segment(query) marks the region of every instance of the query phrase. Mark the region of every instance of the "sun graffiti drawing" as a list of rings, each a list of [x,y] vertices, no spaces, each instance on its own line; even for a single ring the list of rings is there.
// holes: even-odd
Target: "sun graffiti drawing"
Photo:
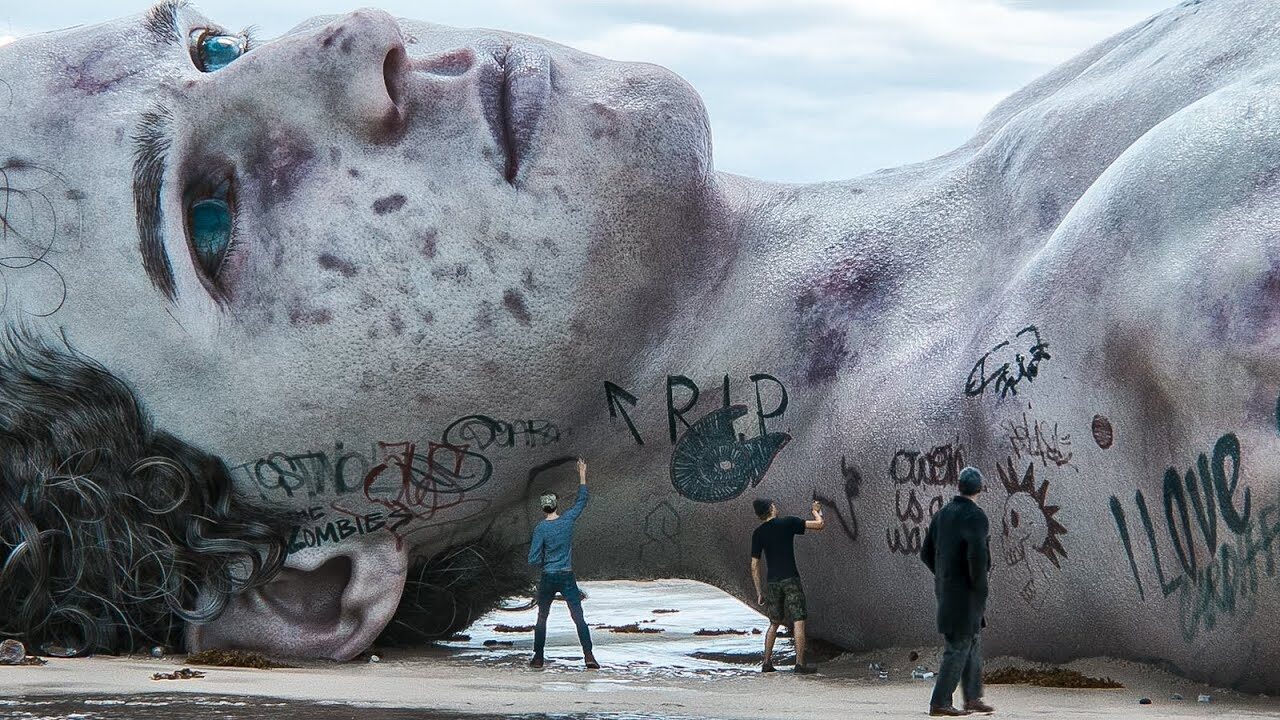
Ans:
[[[1034,473],[1035,467],[1032,462],[1020,476],[1015,469],[1011,458],[996,468],[1007,494],[1002,515],[1002,530],[1005,561],[1011,566],[1025,565],[1031,576],[1021,593],[1028,603],[1035,604],[1042,599],[1037,587],[1036,577],[1047,578],[1049,570],[1043,560],[1049,561],[1055,569],[1061,567],[1061,560],[1068,555],[1060,537],[1068,531],[1055,517],[1061,507],[1048,504],[1049,483],[1044,479],[1037,485]]]

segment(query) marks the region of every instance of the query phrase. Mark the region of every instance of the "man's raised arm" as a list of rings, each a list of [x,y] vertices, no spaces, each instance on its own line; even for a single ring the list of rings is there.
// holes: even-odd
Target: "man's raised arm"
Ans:
[[[586,462],[580,458],[577,462],[577,466],[580,482],[576,500],[573,506],[562,515],[571,520],[576,520],[585,507],[588,499],[588,495],[586,475]]]

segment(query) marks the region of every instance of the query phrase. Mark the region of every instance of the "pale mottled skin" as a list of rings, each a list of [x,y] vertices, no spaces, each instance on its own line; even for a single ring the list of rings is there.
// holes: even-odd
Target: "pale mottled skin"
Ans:
[[[614,63],[525,37],[551,54],[554,91],[531,154],[510,185],[479,106],[474,48],[509,36],[395,20],[373,10],[309,22],[214,74],[197,73],[183,49],[156,46],[138,29],[139,18],[23,39],[0,51],[1,152],[53,171],[60,228],[48,261],[66,278],[66,303],[48,319],[29,316],[57,305],[60,287],[49,272],[7,270],[10,316],[44,329],[64,328],[73,343],[134,385],[159,424],[236,465],[275,453],[435,438],[460,415],[552,419],[562,442],[544,448],[487,450],[495,475],[465,503],[420,522],[403,544],[383,532],[296,554],[271,603],[247,596],[214,626],[192,631],[196,645],[238,644],[297,654],[349,657],[369,645],[396,608],[408,552],[438,550],[493,528],[519,542],[536,510],[525,494],[528,468],[567,453],[588,458],[594,498],[580,525],[576,569],[587,578],[688,575],[749,598],[750,498],[766,493],[786,512],[801,512],[818,492],[848,516],[844,467],[859,471],[856,542],[827,510],[831,531],[800,543],[815,636],[852,647],[933,641],[933,600],[923,564],[887,548],[885,529],[898,526],[889,469],[895,451],[959,442],[990,483],[981,500],[996,533],[987,651],[1051,659],[1102,654],[1163,659],[1196,676],[1252,688],[1280,689],[1280,586],[1258,551],[1254,600],[1185,639],[1178,591],[1162,596],[1133,493],[1146,494],[1167,580],[1180,572],[1165,522],[1162,483],[1168,465],[1184,473],[1227,432],[1242,446],[1240,485],[1228,499],[1240,512],[1249,487],[1253,520],[1278,500],[1275,333],[1280,185],[1280,6],[1222,0],[1174,8],[1087,51],[996,107],[966,146],[936,160],[839,183],[788,187],[713,172],[706,114],[692,88],[659,67]],[[695,504],[670,484],[665,376],[689,375],[703,392],[691,420],[718,407],[725,373],[733,401],[754,407],[751,373],[768,372],[786,383],[791,404],[767,429],[792,435],[760,486],[725,504]],[[1012,453],[1005,424],[1026,414],[1071,437],[1069,466],[1035,465],[1065,533],[1060,569],[1038,552],[1034,568],[1002,562],[1005,491],[995,469]],[[176,174],[222,157],[241,171],[240,255],[222,306],[206,291],[184,246]],[[142,271],[130,185],[134,126],[157,100],[172,108],[178,134],[164,211],[177,298],[169,303]],[[1051,356],[1014,397],[965,396],[966,378],[980,356],[1030,323],[1038,326]],[[402,99],[409,123],[401,136],[379,134],[389,106],[382,61],[401,41],[414,67]],[[633,392],[641,447],[605,406],[604,380]],[[1108,502],[1114,493],[1124,508],[1145,597],[1141,599]],[[1089,424],[1100,413],[1116,430],[1110,450],[1094,443]],[[531,489],[569,488],[570,476],[547,473]],[[347,52],[322,40],[336,29],[355,40]],[[1193,515],[1190,532],[1203,565],[1206,540]],[[1034,600],[1019,598],[1030,572],[1039,573]],[[241,477],[244,492],[286,500]],[[292,498],[299,509],[335,498]],[[187,9],[184,28],[207,22]],[[737,429],[755,435],[754,414]],[[1220,543],[1233,536],[1219,518]]]

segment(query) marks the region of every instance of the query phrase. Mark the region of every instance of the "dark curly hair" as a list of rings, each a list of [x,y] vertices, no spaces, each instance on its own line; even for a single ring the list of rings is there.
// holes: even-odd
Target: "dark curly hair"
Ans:
[[[10,328],[0,340],[0,567],[0,637],[16,638],[42,654],[85,654],[95,652],[127,652],[156,645],[182,649],[185,625],[216,619],[235,593],[266,583],[280,571],[285,555],[285,516],[279,511],[246,503],[236,494],[225,463],[153,427],[130,387],[93,360],[73,350],[65,339],[55,345],[29,331]]]

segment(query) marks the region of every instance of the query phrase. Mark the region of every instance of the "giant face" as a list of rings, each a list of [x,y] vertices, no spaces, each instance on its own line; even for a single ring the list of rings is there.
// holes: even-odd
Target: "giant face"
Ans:
[[[712,172],[705,112],[687,85],[658,67],[614,63],[525,37],[404,22],[372,10],[308,23],[278,39],[254,44],[176,2],[116,23],[24,38],[0,50],[0,267],[9,340],[0,354],[1,632],[57,647],[130,648],[155,640],[347,659],[372,643],[438,637],[528,581],[519,560],[542,491],[572,491],[565,457],[586,456],[594,494],[579,526],[575,569],[590,577],[693,576],[748,597],[747,551],[756,493],[774,498],[783,514],[822,503],[829,530],[797,541],[816,636],[863,648],[933,641],[931,580],[916,556],[930,516],[947,502],[965,464],[982,468],[993,491],[979,496],[995,534],[987,648],[1050,660],[1100,653],[1163,658],[1213,682],[1277,689],[1280,637],[1269,619],[1279,608],[1275,341],[1278,114],[1273,75],[1279,5],[1226,0],[1181,5],[1090,50],[996,107],[966,146],[928,163],[816,187],[776,186]]]
[[[656,66],[614,63],[531,38],[407,22],[370,9],[310,23],[259,47],[181,3],[162,3],[142,17],[30,38],[0,55],[5,122],[6,241],[12,261],[6,267],[10,317],[64,333],[72,344],[135,389],[157,425],[229,461],[243,492],[308,513],[292,545],[312,546],[319,515],[360,517],[359,527],[386,526],[375,538],[355,538],[337,579],[347,613],[373,614],[359,632],[346,625],[310,632],[294,653],[349,656],[368,643],[397,605],[408,552],[440,543],[440,533],[476,535],[498,510],[525,501],[529,468],[566,450],[531,453],[506,469],[461,451],[514,432],[506,421],[465,420],[445,437],[448,422],[478,413],[566,421],[594,403],[598,379],[626,362],[669,322],[684,286],[717,270],[716,238],[702,226],[712,196],[708,128],[701,104],[686,83]],[[333,556],[300,552],[292,565],[318,571]],[[328,451],[315,468],[283,456]],[[381,462],[384,473],[363,483]]]

